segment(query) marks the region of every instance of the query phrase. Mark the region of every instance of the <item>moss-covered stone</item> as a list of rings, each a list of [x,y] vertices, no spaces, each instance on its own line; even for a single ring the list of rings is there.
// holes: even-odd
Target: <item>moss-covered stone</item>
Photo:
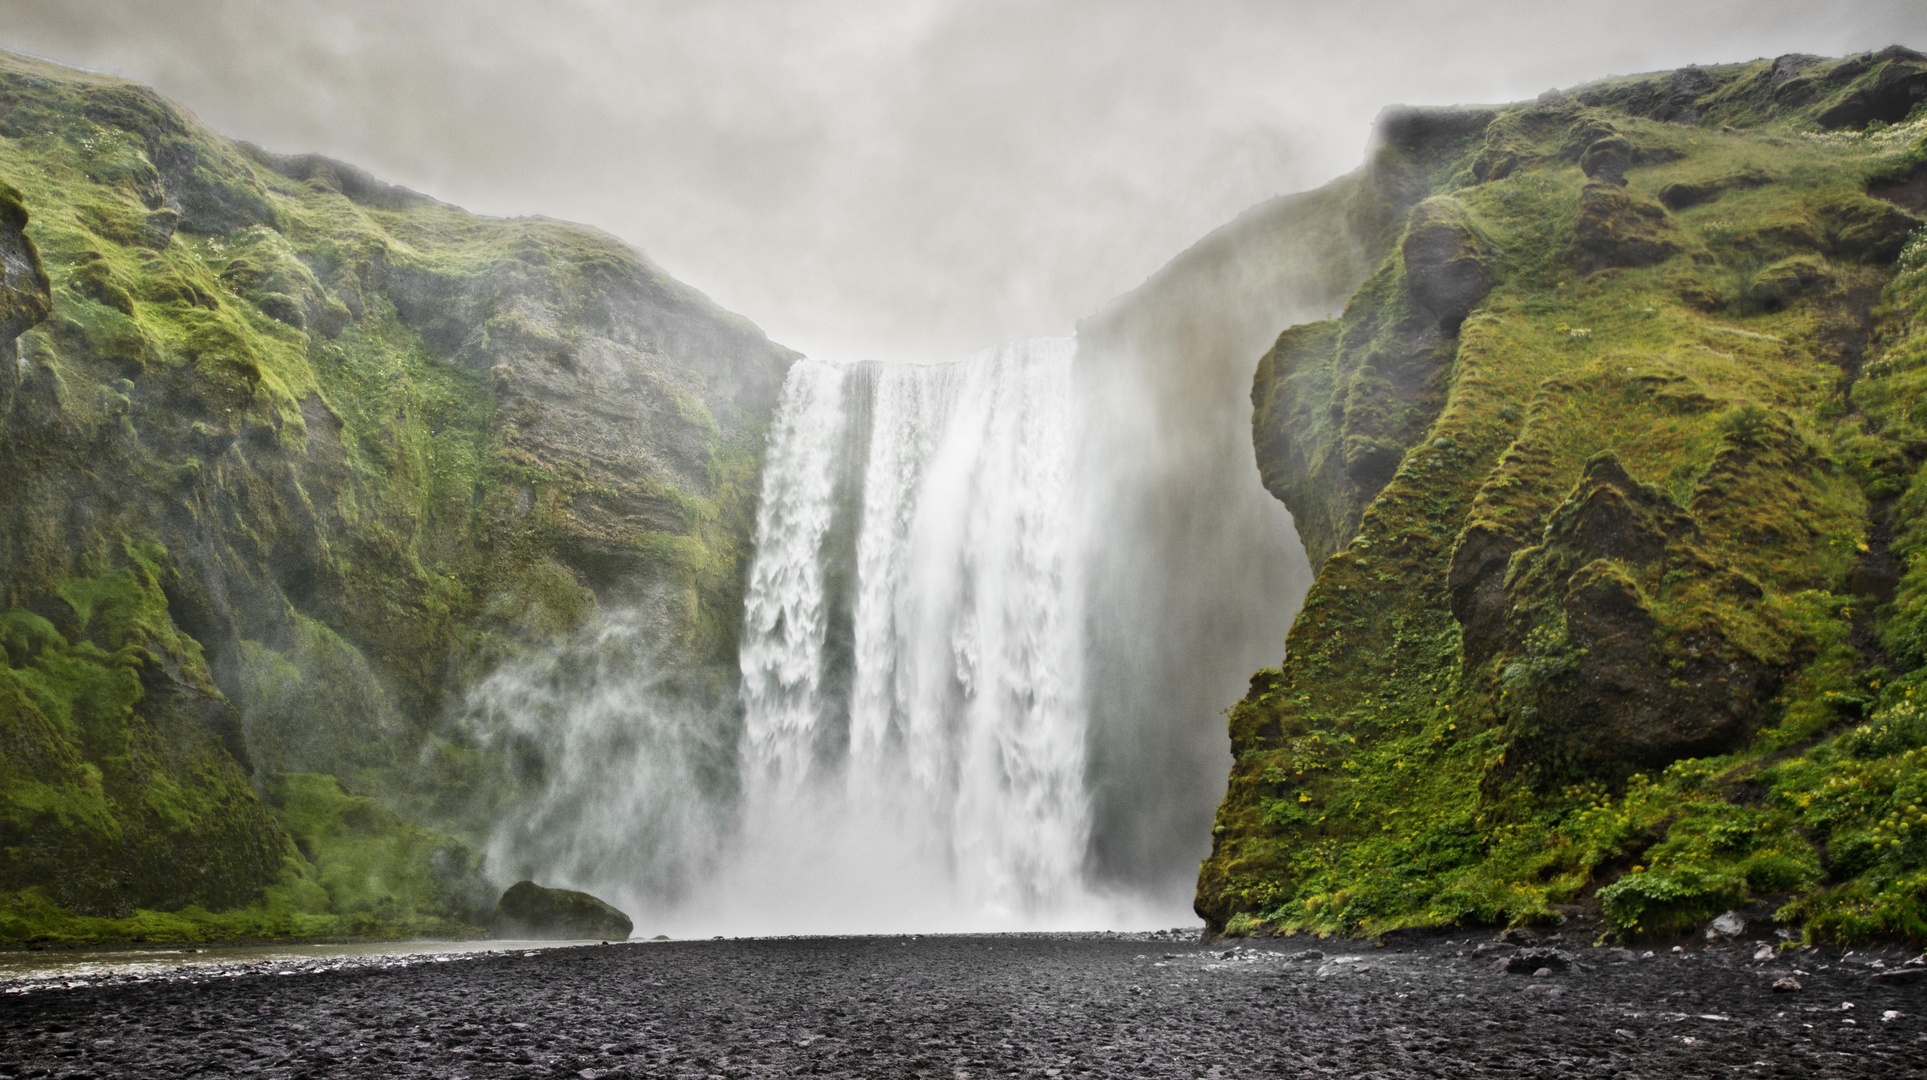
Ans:
[[[1539,921],[1589,909],[1624,936],[1673,934],[1748,898],[1790,899],[1782,918],[1826,939],[1927,938],[1927,839],[1910,699],[1927,657],[1916,582],[1917,478],[1927,447],[1916,429],[1923,301],[1918,178],[1927,174],[1927,120],[1909,103],[1927,62],[1903,49],[1838,60],[1799,57],[1609,81],[1491,111],[1481,133],[1429,170],[1405,236],[1336,320],[1286,330],[1254,380],[1254,441],[1266,486],[1286,502],[1319,571],[1277,669],[1260,672],[1230,716],[1235,765],[1199,883],[1198,908],[1215,929],[1372,933],[1398,926]],[[1485,283],[1451,333],[1415,333],[1414,247],[1477,257]],[[1463,239],[1447,246],[1432,238],[1444,208]]]
[[[490,919],[492,933],[499,938],[578,939],[627,940],[633,930],[633,922],[624,913],[592,895],[576,891],[543,887],[524,879],[503,892]]]

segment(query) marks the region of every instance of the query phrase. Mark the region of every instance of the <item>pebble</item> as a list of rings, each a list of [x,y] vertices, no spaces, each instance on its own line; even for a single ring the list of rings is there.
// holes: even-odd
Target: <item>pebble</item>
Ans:
[[[1144,963],[1144,937],[1039,934],[661,942],[474,955],[446,962],[336,964],[177,971],[172,977],[39,986],[0,996],[0,1076],[210,1076],[547,1077],[1012,1076],[1195,1078],[1218,1066],[1224,1076],[1370,1075],[1388,1080],[1449,1077],[1740,1075],[1765,1058],[1786,1075],[1885,1078],[1915,1074],[1927,1024],[1910,1005],[1915,988],[1870,980],[1864,967],[1813,974],[1807,994],[1837,1001],[1849,994],[1882,1023],[1831,1023],[1762,992],[1749,947],[1714,950],[1690,965],[1615,964],[1578,979],[1480,977],[1490,963],[1423,940],[1333,960],[1334,973],[1370,968],[1370,977],[1310,978],[1311,968],[1221,961],[1224,949],[1180,948],[1159,965]],[[1268,945],[1238,954],[1280,960]],[[1692,1039],[1691,1066],[1673,1056]]]

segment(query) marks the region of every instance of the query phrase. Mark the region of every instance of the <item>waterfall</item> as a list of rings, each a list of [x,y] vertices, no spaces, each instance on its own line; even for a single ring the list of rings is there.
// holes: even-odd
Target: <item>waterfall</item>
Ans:
[[[779,893],[785,906],[875,908],[879,892],[915,909],[915,922],[1005,926],[1049,921],[1084,903],[1081,880],[1092,820],[1085,784],[1086,717],[1073,439],[1070,338],[1006,344],[954,365],[835,365],[805,360],[793,367],[771,434],[742,641],[744,869],[736,888]]]
[[[737,695],[719,699],[678,676],[677,650],[645,596],[633,610],[608,609],[562,650],[509,664],[469,692],[464,712],[480,743],[522,764],[489,838],[489,865],[497,875],[585,889],[623,905],[646,933],[878,932],[1165,925],[1184,916],[1228,760],[1220,713],[1281,640],[1308,571],[1289,541],[1289,519],[1257,482],[1244,421],[1256,331],[1213,337],[1184,296],[1131,309],[1159,317],[1127,333],[1099,319],[1082,337],[1013,342],[952,365],[794,363],[771,423],[744,605]]]

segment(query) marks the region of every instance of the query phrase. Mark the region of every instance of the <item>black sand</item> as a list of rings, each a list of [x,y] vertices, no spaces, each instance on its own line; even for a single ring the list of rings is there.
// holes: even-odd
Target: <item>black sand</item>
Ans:
[[[518,1077],[1023,1076],[1209,1077],[1906,1077],[1927,1076],[1927,978],[1877,978],[1869,957],[1803,950],[1756,962],[1751,944],[1638,957],[1579,947],[1567,972],[1540,976],[1493,971],[1514,949],[1456,939],[1380,948],[1357,944],[1261,942],[1242,950],[1122,936],[966,936],[639,943],[427,961],[312,964],[57,988],[19,983],[0,987],[0,1076]],[[1798,968],[1799,992],[1774,992],[1770,984]],[[1886,953],[1884,971],[1899,968],[1904,954]]]

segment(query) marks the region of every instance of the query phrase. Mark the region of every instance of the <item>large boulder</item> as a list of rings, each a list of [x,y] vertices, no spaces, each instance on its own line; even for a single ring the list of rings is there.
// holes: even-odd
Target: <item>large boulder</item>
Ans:
[[[498,938],[627,940],[633,929],[633,923],[627,915],[605,902],[587,893],[539,886],[528,879],[510,887],[499,900],[491,919],[491,933]]]
[[[1575,239],[1573,256],[1576,269],[1583,274],[1611,267],[1641,267],[1656,264],[1679,252],[1680,246],[1672,231],[1665,208],[1657,202],[1603,180],[1591,180],[1581,190],[1574,230]]]
[[[1464,206],[1451,196],[1436,196],[1415,206],[1401,248],[1409,291],[1416,306],[1445,330],[1455,330],[1492,286],[1491,277],[1481,259],[1481,245],[1467,222]]]
[[[1755,653],[1733,623],[1704,609],[1706,598],[1719,594],[1730,598],[1733,619],[1750,619],[1763,594],[1760,586],[1707,553],[1695,513],[1674,503],[1666,491],[1631,478],[1613,453],[1594,456],[1573,493],[1551,516],[1539,546],[1520,553],[1493,597],[1480,594],[1479,585],[1496,577],[1483,550],[1494,543],[1468,534],[1459,551],[1464,563],[1467,651],[1490,655],[1496,642],[1507,651],[1506,679],[1514,696],[1530,703],[1534,728],[1577,759],[1658,766],[1683,757],[1727,752],[1753,731],[1783,672]],[[1556,609],[1566,641],[1535,640],[1524,624]],[[1670,603],[1657,602],[1670,589]]]

